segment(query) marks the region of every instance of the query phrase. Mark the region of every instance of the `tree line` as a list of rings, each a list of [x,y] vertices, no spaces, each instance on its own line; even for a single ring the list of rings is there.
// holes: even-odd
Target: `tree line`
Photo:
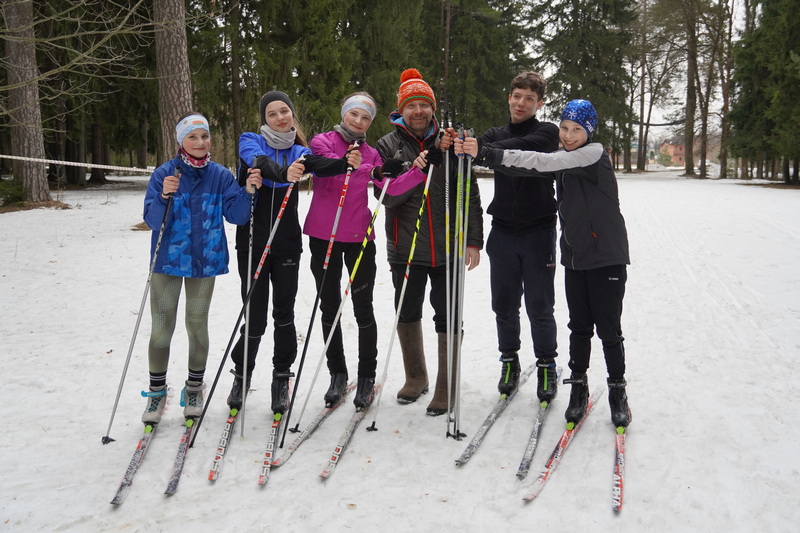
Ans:
[[[602,119],[596,138],[612,148],[617,164],[627,170],[644,169],[654,109],[675,109],[668,119],[679,124],[675,131],[688,146],[685,173],[695,174],[694,153],[705,163],[711,134],[720,135],[723,176],[729,167],[760,176],[782,172],[787,181],[797,181],[800,112],[794,104],[800,85],[800,20],[797,0],[644,0],[549,0],[533,3],[522,0],[407,0],[403,2],[377,2],[370,0],[87,0],[6,0],[1,9],[0,154],[139,167],[160,163],[174,154],[171,130],[180,113],[196,110],[212,120],[214,158],[225,166],[235,166],[239,133],[258,129],[258,103],[263,93],[276,88],[291,94],[301,123],[308,137],[337,125],[341,100],[352,91],[369,91],[379,104],[379,117],[369,131],[373,141],[391,129],[386,116],[395,108],[400,71],[416,67],[434,89],[438,102],[437,117],[465,124],[479,133],[506,120],[508,82],[522,70],[540,70],[551,81],[546,98],[552,121],[565,101],[580,97],[593,101]],[[49,199],[48,180],[80,185],[87,180],[85,168],[0,159],[4,174],[10,171],[32,201]],[[104,170],[93,167],[88,181],[103,182]]]

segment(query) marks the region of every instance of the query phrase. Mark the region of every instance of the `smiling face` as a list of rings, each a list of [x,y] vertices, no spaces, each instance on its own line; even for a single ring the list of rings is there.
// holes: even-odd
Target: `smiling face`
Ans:
[[[537,93],[530,89],[524,88],[514,88],[512,92],[508,97],[509,111],[512,123],[519,124],[533,117],[543,104]]]
[[[182,148],[191,156],[197,159],[202,159],[210,152],[211,137],[209,132],[203,128],[196,128],[185,135],[181,143]]]
[[[576,122],[569,120],[563,120],[560,125],[560,131],[559,135],[561,143],[566,150],[569,151],[574,150],[584,145],[588,140],[588,133],[581,125]]]
[[[430,123],[433,116],[433,108],[431,104],[428,100],[416,98],[406,103],[401,113],[406,126],[411,133],[419,138],[423,138],[428,132]]]
[[[366,133],[366,132],[370,126],[372,118],[366,110],[358,108],[352,108],[345,113],[342,119],[344,126],[351,131],[357,133]]]
[[[273,130],[277,132],[284,133],[291,131],[293,125],[293,114],[291,109],[284,101],[276,100],[269,103],[265,109],[265,120],[267,125]]]

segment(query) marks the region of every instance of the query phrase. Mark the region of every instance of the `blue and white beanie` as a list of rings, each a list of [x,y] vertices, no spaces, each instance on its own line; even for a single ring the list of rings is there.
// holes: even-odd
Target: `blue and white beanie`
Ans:
[[[192,114],[181,119],[176,126],[176,139],[179,145],[181,145],[184,138],[188,133],[195,129],[204,129],[210,133],[210,130],[208,121],[204,116],[197,114]]]
[[[577,123],[583,127],[587,132],[588,136],[591,137],[595,131],[598,121],[597,113],[590,101],[581,99],[576,99],[567,103],[562,112],[561,120],[569,120]]]

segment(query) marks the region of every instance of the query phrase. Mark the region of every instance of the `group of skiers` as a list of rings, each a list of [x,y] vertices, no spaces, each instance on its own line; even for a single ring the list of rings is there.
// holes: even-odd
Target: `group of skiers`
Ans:
[[[452,350],[462,339],[461,323],[452,325],[460,294],[450,290],[451,279],[478,265],[483,244],[483,214],[477,178],[471,174],[465,188],[458,181],[458,160],[471,155],[475,164],[495,168],[494,197],[487,210],[493,221],[486,244],[491,270],[491,305],[495,314],[501,366],[499,393],[508,395],[517,388],[520,376],[520,310],[523,299],[530,326],[538,378],[537,395],[542,402],[551,402],[557,394],[555,298],[556,220],[561,219],[561,255],[569,310],[571,393],[566,419],[578,423],[587,409],[590,342],[596,328],[606,359],[612,422],[626,428],[631,418],[626,395],[624,346],[620,322],[629,256],[625,223],[620,212],[616,179],[606,150],[591,140],[599,119],[590,102],[575,99],[564,108],[560,127],[535,118],[545,96],[546,80],[536,72],[523,72],[512,81],[508,100],[510,119],[506,126],[493,128],[476,139],[439,125],[434,115],[438,105],[434,93],[415,68],[401,72],[396,110],[388,118],[396,128],[370,147],[365,134],[379,112],[370,94],[359,92],[344,98],[339,125],[307,142],[288,94],[271,90],[260,101],[261,130],[240,137],[238,178],[210,159],[209,121],[197,113],[181,119],[176,127],[177,155],[152,173],[144,204],[144,219],[153,231],[151,313],[153,322],[149,348],[150,387],[143,422],[158,424],[166,394],[166,374],[182,282],[186,287],[186,326],[189,336],[188,373],[181,400],[186,418],[201,416],[208,346],[208,313],[216,275],[228,272],[228,252],[222,218],[237,225],[236,252],[242,299],[249,309],[232,353],[234,380],[227,402],[232,409],[242,408],[267,324],[271,296],[273,337],[272,411],[283,414],[289,407],[289,382],[298,351],[294,312],[305,233],[316,287],[331,383],[323,399],[331,407],[345,396],[349,378],[341,329],[342,275],[346,267],[358,334],[358,357],[354,403],[361,410],[373,401],[377,374],[377,328],[373,307],[373,291],[377,272],[372,213],[368,205],[369,187],[385,208],[386,251],[395,293],[396,331],[404,362],[405,381],[396,398],[402,404],[418,401],[430,388],[423,342],[422,314],[427,291],[438,341],[437,375],[427,413],[432,416],[445,414],[455,406],[459,355]],[[295,185],[307,172],[313,175],[313,197],[301,230]],[[449,213],[462,196],[463,255],[457,252],[457,217]]]

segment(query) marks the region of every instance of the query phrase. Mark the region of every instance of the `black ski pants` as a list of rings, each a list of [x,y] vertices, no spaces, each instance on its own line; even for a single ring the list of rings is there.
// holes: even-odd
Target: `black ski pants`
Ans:
[[[251,374],[255,365],[259,346],[267,326],[270,295],[272,299],[273,338],[273,365],[275,372],[287,372],[295,360],[297,353],[297,338],[294,320],[294,309],[298,286],[299,264],[300,255],[286,256],[273,255],[269,253],[263,265],[249,302],[249,311],[248,374]],[[264,250],[253,249],[252,271],[248,274],[248,250],[237,251],[238,269],[241,282],[241,293],[243,303],[248,291],[248,278],[251,282]],[[245,323],[240,330],[240,335],[231,355],[236,367],[236,372],[240,373],[244,366],[244,347]]]
[[[595,269],[582,271],[565,268],[565,288],[569,314],[570,344],[569,348],[570,358],[569,366],[574,373],[585,373],[589,367],[591,348],[591,341],[595,328],[602,344],[608,375],[612,379],[623,379],[625,372],[625,355],[621,324],[621,319],[627,274],[626,265],[615,265]]]
[[[490,261],[491,305],[495,314],[499,352],[518,352],[521,347],[521,337],[520,309],[523,299],[532,337],[534,353],[537,358],[555,358],[557,354],[557,327],[554,315],[555,294],[554,283],[556,264],[556,228],[535,228],[519,232],[515,232],[493,226],[487,240],[486,251]]]

